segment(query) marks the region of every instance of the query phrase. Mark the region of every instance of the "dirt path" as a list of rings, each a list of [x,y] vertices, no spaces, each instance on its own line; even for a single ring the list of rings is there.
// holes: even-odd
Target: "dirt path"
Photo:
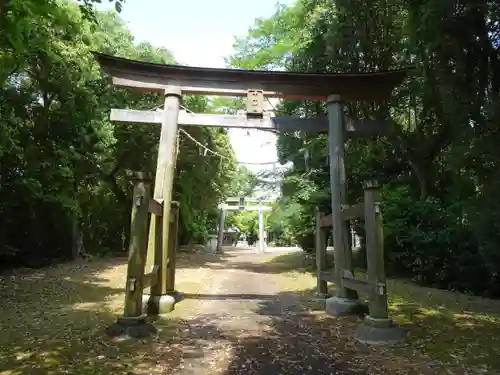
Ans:
[[[17,269],[0,276],[0,375],[37,375],[60,374],[99,375],[190,375],[283,374],[450,375],[472,375],[499,374],[498,335],[499,324],[498,302],[417,286],[394,280],[390,281],[391,314],[398,323],[409,330],[407,343],[393,347],[366,346],[353,340],[352,333],[362,320],[354,316],[337,318],[326,315],[322,303],[312,302],[316,283],[311,271],[311,259],[301,252],[258,255],[254,250],[215,255],[193,251],[180,253],[177,264],[176,285],[186,298],[178,304],[175,311],[158,317],[154,322],[160,333],[146,340],[129,340],[122,338],[110,338],[103,333],[123,311],[126,258],[100,259],[59,264],[39,270]]]
[[[266,255],[256,254],[251,250],[233,251],[227,254],[231,256],[224,263],[214,263],[210,264],[212,279],[211,285],[195,295],[185,295],[186,301],[190,301],[190,314],[182,316],[187,322],[186,327],[181,330],[177,344],[184,348],[183,359],[174,373],[180,375],[223,374],[290,374],[294,375],[321,374],[366,374],[350,361],[348,363],[342,360],[341,355],[328,350],[328,333],[323,330],[316,332],[313,324],[309,324],[303,313],[305,309],[296,303],[296,298],[293,294],[282,293],[274,275],[260,272],[266,267],[261,263]],[[177,307],[181,311],[183,302]],[[194,306],[192,300],[199,300]],[[317,343],[322,336],[322,344]]]

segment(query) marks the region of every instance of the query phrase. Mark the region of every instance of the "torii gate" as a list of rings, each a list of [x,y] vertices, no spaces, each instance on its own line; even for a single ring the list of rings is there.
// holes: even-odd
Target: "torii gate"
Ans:
[[[264,229],[264,211],[270,211],[272,208],[263,204],[275,201],[273,200],[269,200],[240,197],[230,197],[225,200],[225,202],[219,205],[220,214],[219,219],[220,217],[217,245],[217,251],[219,252],[222,250],[223,236],[225,220],[225,211],[258,211],[259,242],[258,251],[265,252]],[[247,206],[246,203],[258,203],[256,204]]]
[[[336,296],[329,299],[330,307],[343,313],[356,310],[359,303],[356,292],[347,288],[342,281],[343,272],[352,268],[352,252],[347,244],[342,211],[346,204],[346,182],[344,166],[344,146],[345,136],[378,134],[387,129],[389,124],[370,120],[357,120],[344,117],[341,101],[379,101],[388,99],[394,87],[401,84],[409,69],[361,73],[296,73],[280,71],[261,71],[191,67],[148,63],[94,53],[102,69],[112,76],[115,85],[143,91],[165,93],[164,112],[111,109],[111,121],[161,124],[161,131],[152,204],[162,203],[164,219],[170,217],[171,201],[176,158],[176,138],[179,125],[251,128],[266,130],[291,131],[328,131],[333,238],[335,255]],[[190,114],[180,111],[180,101],[184,94],[239,96],[247,96],[247,115],[236,115]],[[263,100],[272,97],[301,100],[327,101],[327,117],[308,118],[272,117],[263,114]],[[169,233],[168,220],[164,220],[162,227],[163,256],[154,257],[166,262]],[[171,299],[165,288],[158,288],[164,293],[151,299],[157,312],[162,312],[162,301]],[[370,326],[376,336],[381,330],[391,330],[390,324],[375,324],[373,319],[363,323]],[[144,319],[124,314],[121,324],[128,327],[131,321],[138,325],[144,323]],[[171,269],[165,264],[154,264],[160,272],[175,272],[175,268]],[[156,226],[153,214],[150,226],[150,238]],[[170,312],[173,304],[167,304]]]

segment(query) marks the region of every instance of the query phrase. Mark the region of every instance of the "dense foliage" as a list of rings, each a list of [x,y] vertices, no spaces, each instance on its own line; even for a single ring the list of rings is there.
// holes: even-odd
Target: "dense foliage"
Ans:
[[[0,265],[14,264],[41,265],[52,259],[74,257],[84,249],[88,252],[104,252],[121,251],[127,248],[131,201],[131,171],[139,170],[155,174],[159,127],[141,124],[113,124],[108,121],[110,108],[152,109],[162,104],[162,95],[139,93],[111,86],[110,78],[102,75],[90,51],[95,51],[152,62],[167,63],[175,61],[168,50],[145,43],[135,44],[131,34],[116,12],[94,13],[91,18],[76,4],[59,1],[18,0],[0,3]],[[210,221],[217,217],[217,203],[230,192],[232,179],[237,171],[234,155],[225,129],[189,128],[189,134],[226,158],[206,153],[190,139],[180,133],[174,196],[181,204],[181,239],[183,243],[203,240],[207,234]],[[215,106],[204,97],[185,97],[182,104],[194,111],[216,111]]]
[[[402,87],[398,88],[389,102],[377,105],[370,103],[345,103],[346,115],[362,118],[390,119],[394,123],[389,135],[372,139],[350,139],[345,148],[349,199],[352,204],[362,194],[361,183],[368,178],[377,178],[384,186],[387,267],[391,274],[409,277],[420,283],[486,295],[499,296],[500,264],[500,201],[497,193],[500,187],[500,95],[500,2],[496,0],[416,0],[297,0],[293,7],[280,6],[271,18],[258,20],[245,37],[235,40],[235,52],[229,62],[238,67],[297,71],[336,72],[384,70],[415,65],[416,69]],[[323,135],[294,133],[279,136],[279,153],[281,161],[292,161],[294,166],[285,177],[280,217],[288,235],[309,249],[312,243],[313,206],[319,205],[325,213],[330,211],[326,139]],[[324,105],[316,102],[283,102],[279,109],[284,115],[313,116],[325,113]]]

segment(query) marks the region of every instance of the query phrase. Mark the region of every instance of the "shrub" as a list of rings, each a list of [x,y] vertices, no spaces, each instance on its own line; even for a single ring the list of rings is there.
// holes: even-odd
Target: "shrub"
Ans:
[[[314,229],[310,228],[310,230],[308,227],[308,229],[300,231],[296,236],[296,240],[300,248],[309,253],[314,251],[315,247],[315,242]]]
[[[410,278],[418,284],[478,294],[483,294],[488,287],[488,273],[475,241],[471,228],[459,220],[438,202],[433,200],[419,201],[412,200],[405,188],[390,189],[383,192],[384,238],[386,269],[389,275]]]

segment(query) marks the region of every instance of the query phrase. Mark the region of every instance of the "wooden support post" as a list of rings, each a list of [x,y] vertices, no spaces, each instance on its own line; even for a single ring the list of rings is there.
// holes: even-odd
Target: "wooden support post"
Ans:
[[[144,174],[138,173],[134,182],[133,201],[131,216],[131,230],[128,259],[127,274],[125,288],[125,297],[124,312],[122,316],[118,317],[117,322],[108,327],[107,333],[112,336],[116,336],[124,334],[134,337],[144,337],[156,331],[153,325],[146,322],[146,318],[142,311],[142,302],[144,282],[144,270],[146,258],[147,245],[149,205],[150,195],[150,182],[146,180]]]
[[[364,183],[365,220],[367,255],[367,275],[368,281],[372,287],[369,304],[370,316],[379,319],[388,319],[388,313],[386,287],[386,279],[384,265],[383,234],[383,228],[382,217],[380,209],[380,191],[376,181],[368,181]]]
[[[342,280],[343,273],[346,267],[352,267],[350,252],[347,251],[347,234],[345,222],[342,213],[342,207],[346,201],[345,181],[344,158],[345,151],[344,138],[343,113],[340,95],[329,95],[327,101],[329,128],[328,138],[329,148],[331,197],[332,213],[333,237],[335,260],[336,292],[336,296],[326,301],[327,312],[332,315],[343,315],[355,312],[359,304],[356,293],[344,287]]]
[[[327,298],[328,294],[327,280],[322,280],[321,276],[321,272],[326,270],[326,244],[325,242],[326,234],[321,226],[320,221],[322,215],[318,207],[315,207],[315,238],[316,258],[317,288],[316,293],[316,297],[321,298]]]
[[[146,181],[143,174],[139,173],[135,182],[133,194],[133,200],[131,216],[131,230],[129,248],[126,285],[125,290],[125,300],[124,317],[136,317],[142,314],[143,279],[146,255],[147,243],[147,229],[149,210],[150,188],[150,181]]]
[[[388,315],[388,306],[386,284],[386,278],[384,266],[383,233],[383,229],[382,214],[380,208],[380,192],[378,183],[375,181],[368,181],[364,183],[365,221],[366,242],[367,254],[367,283],[370,291],[369,296],[369,315],[366,316],[363,324],[358,327],[354,336],[358,341],[369,344],[394,344],[404,341],[406,336],[406,331],[396,326]]]
[[[143,287],[144,289],[152,286],[156,284],[157,282],[157,276],[159,267],[158,266],[154,266],[149,274],[144,274],[143,285]]]
[[[156,282],[151,287],[150,292],[150,296],[160,296],[163,294],[164,290],[161,280],[160,272],[163,272],[164,268],[163,257],[163,222],[165,219],[163,215],[163,207],[164,203],[162,203],[162,207],[161,214],[153,215],[152,214],[150,228],[150,237],[148,245],[148,267],[150,258],[152,263],[151,269],[155,267],[157,268]],[[152,310],[147,313],[151,313],[155,310],[152,306]]]
[[[158,265],[157,283],[151,288],[150,295],[146,297],[147,301],[147,310],[149,314],[158,314],[172,311],[175,300],[172,296],[168,295],[167,284],[167,268],[169,240],[171,203],[174,176],[177,154],[177,142],[178,118],[180,107],[181,91],[180,87],[169,86],[165,91],[165,98],[158,152],[157,164],[153,197],[157,201],[163,203],[162,217],[153,214],[150,222],[148,259],[147,266]]]
[[[176,262],[176,257],[178,250],[179,242],[178,237],[179,221],[180,203],[172,200],[171,205],[170,226],[169,247],[168,245],[167,259],[166,270],[167,268],[166,277],[166,288],[167,292],[171,295],[175,294],[175,284]]]
[[[344,268],[342,272],[342,276],[347,271],[354,275],[353,259],[351,230],[350,221],[345,219],[343,214],[343,229],[344,233],[343,235],[345,240],[344,243]],[[344,287],[347,298],[355,300],[359,298],[357,291],[349,288],[345,285],[342,285],[343,289]],[[344,200],[346,199],[345,176],[345,170],[346,169],[342,168],[344,172],[343,187],[343,193]],[[348,207],[348,205],[343,204],[343,207]]]

